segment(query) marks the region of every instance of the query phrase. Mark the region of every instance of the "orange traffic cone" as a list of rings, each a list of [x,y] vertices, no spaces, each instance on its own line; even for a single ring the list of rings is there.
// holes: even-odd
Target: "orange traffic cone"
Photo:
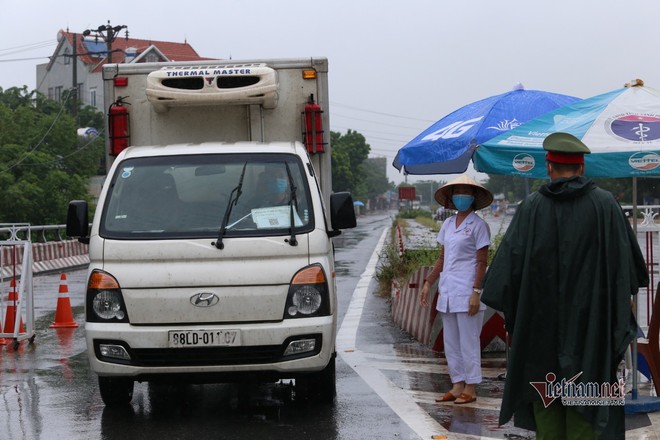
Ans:
[[[13,334],[15,329],[14,328],[17,310],[15,302],[18,300],[18,294],[16,291],[16,282],[13,278],[10,283],[10,291],[8,295],[8,303],[7,305],[3,333],[8,334]],[[19,332],[25,332],[25,328],[21,315],[20,320]],[[9,343],[13,340],[9,339],[5,339],[3,343]]]
[[[66,274],[62,272],[60,279],[59,293],[55,317],[55,321],[49,328],[57,328],[78,327],[78,324],[74,321],[68,291],[68,287],[66,283]]]

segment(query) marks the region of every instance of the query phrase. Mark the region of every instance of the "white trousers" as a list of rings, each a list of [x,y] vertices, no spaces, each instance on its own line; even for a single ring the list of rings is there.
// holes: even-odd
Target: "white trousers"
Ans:
[[[480,336],[485,311],[480,311],[475,315],[469,317],[467,312],[446,313],[440,312],[443,325],[444,351],[447,361],[450,378],[452,383],[464,382],[468,384],[477,384],[482,382]]]

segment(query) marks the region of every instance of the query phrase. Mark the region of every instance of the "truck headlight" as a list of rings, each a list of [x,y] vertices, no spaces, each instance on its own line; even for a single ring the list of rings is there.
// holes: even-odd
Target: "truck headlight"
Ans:
[[[318,264],[314,264],[300,270],[293,278],[290,284],[287,300],[284,312],[284,319],[291,318],[300,318],[322,316],[326,316],[330,314],[330,308],[327,281],[322,266]]]
[[[103,271],[98,270],[94,270],[90,276],[87,287],[86,306],[86,322],[129,322],[125,304],[123,298],[119,284],[113,276]]]
[[[93,311],[99,318],[106,320],[115,318],[122,319],[125,314],[122,309],[121,298],[119,293],[115,291],[101,291],[93,297],[92,301]]]
[[[322,301],[321,291],[312,286],[303,286],[293,292],[292,303],[297,312],[301,313],[304,315],[309,315],[317,312],[321,305]]]

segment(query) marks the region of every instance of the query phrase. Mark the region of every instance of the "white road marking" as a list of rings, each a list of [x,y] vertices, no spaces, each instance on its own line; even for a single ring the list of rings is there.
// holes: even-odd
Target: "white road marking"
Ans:
[[[428,439],[435,435],[445,434],[449,432],[419,406],[413,397],[407,392],[394,384],[379,370],[367,360],[365,354],[356,349],[356,339],[358,327],[366,299],[369,285],[375,273],[378,260],[378,255],[389,232],[387,227],[383,232],[375,249],[354,291],[347,311],[337,335],[337,350],[342,358],[380,397],[421,439]]]

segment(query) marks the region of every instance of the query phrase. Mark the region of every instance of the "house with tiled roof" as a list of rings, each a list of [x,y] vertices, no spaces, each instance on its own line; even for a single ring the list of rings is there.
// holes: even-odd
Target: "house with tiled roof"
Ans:
[[[110,61],[114,63],[139,63],[146,62],[206,60],[210,58],[200,57],[193,47],[186,42],[180,43],[123,37],[119,35],[111,42],[111,52],[108,51],[108,45],[103,38],[60,30],[57,36],[58,44],[48,63],[37,65],[37,90],[49,98],[60,102],[74,86],[74,66],[76,70],[75,80],[78,91],[78,100],[83,105],[92,105],[104,112],[102,66]]]

